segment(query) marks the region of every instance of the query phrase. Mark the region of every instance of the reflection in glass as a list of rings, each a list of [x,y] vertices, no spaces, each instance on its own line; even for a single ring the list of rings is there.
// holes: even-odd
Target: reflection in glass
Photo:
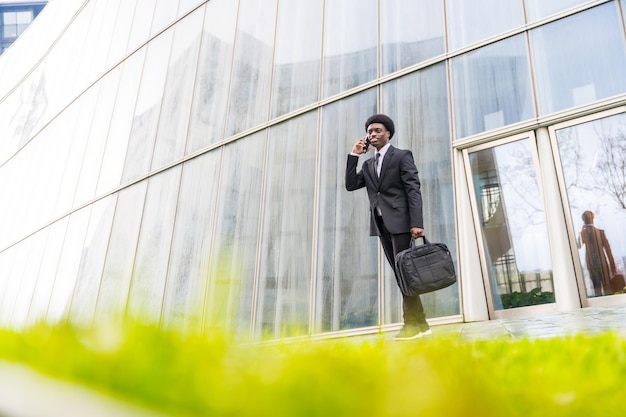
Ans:
[[[556,136],[570,210],[571,221],[576,235],[579,256],[587,297],[606,295],[624,291],[623,285],[615,280],[615,275],[623,276],[626,271],[626,192],[626,113],[616,115],[556,130]]]
[[[142,68],[144,63],[145,48],[133,55],[123,63],[121,77],[118,85],[116,98],[112,117],[109,126],[105,149],[103,155],[96,193],[98,195],[116,188],[120,183],[129,140],[129,136],[133,120],[135,105],[140,82]]]
[[[272,74],[272,64],[274,47],[277,0],[240,0],[235,51],[233,65],[232,86],[231,84],[227,129],[226,136],[230,136],[241,132],[267,121],[269,114],[269,102]]]
[[[378,4],[377,0],[342,0],[342,1],[325,2],[324,42],[323,99],[373,80],[377,75],[377,56],[378,34],[377,26]]]
[[[456,0],[446,0],[449,37],[449,50],[452,51],[524,25],[524,12],[521,0],[482,0],[478,1]]]
[[[153,154],[163,97],[170,53],[174,30],[170,29],[148,44],[146,56],[134,113],[122,178],[122,182],[127,182],[149,172]]]
[[[33,236],[17,245],[5,252],[5,258],[9,259],[16,273],[11,272],[0,260],[0,270],[7,272],[7,276],[14,276],[19,275],[22,277],[19,281],[19,292],[16,298],[6,292],[6,286],[10,287],[18,282],[18,280],[0,280],[5,285],[4,290],[0,282],[0,310],[4,310],[11,305],[11,300],[15,300],[10,320],[10,325],[19,327],[26,324],[31,303],[36,288],[37,278],[40,266],[40,260],[44,257],[44,253],[49,227],[38,232]],[[21,259],[12,252],[15,250],[24,251],[25,257]],[[0,320],[0,324],[4,321]],[[8,322],[3,322],[8,325]],[[3,300],[3,293],[5,296]]]
[[[237,2],[229,0],[212,0],[206,4],[206,14],[194,87],[190,126],[186,149],[186,154],[190,154],[223,138],[223,133],[228,101],[228,87],[230,83],[233,48],[237,10]]]
[[[158,123],[157,135],[151,169],[154,170],[183,157],[192,102],[193,84],[195,77],[199,51],[200,39],[199,35],[204,17],[204,8],[201,7],[186,17],[175,26],[169,63]]]
[[[582,105],[618,94],[626,92],[626,58],[623,29],[616,4],[612,1],[530,31],[531,47],[535,72],[536,88],[538,96],[539,115],[544,115],[571,107]]]
[[[133,268],[127,308],[127,314],[134,318],[151,320],[160,322],[169,257],[171,247],[177,199],[179,190],[182,166],[179,165],[149,178],[136,253]]]
[[[0,281],[0,324],[4,324],[8,326],[13,320],[13,311],[18,308],[17,301],[20,297],[20,293],[26,277],[23,277],[22,273],[29,260],[29,252],[31,241],[29,240],[12,247],[5,252],[3,261],[6,265],[0,264],[2,275]],[[30,297],[26,300],[30,303]]]
[[[256,335],[277,337],[307,334],[309,329],[309,309],[310,303],[312,239],[314,212],[315,167],[317,158],[317,112],[313,111],[270,129],[268,141],[268,154],[262,229],[260,268],[258,291]]]
[[[75,285],[88,223],[91,211],[91,206],[89,206],[73,213],[69,217],[69,221],[58,265],[55,274],[54,284],[48,309],[47,319],[53,322],[57,322],[63,319],[67,318],[72,300],[72,296]]]
[[[45,320],[47,313],[54,284],[55,273],[59,264],[59,260],[62,249],[68,222],[68,217],[65,218],[49,226],[43,255],[40,261],[37,273],[37,281],[28,313],[27,323],[30,324]]]
[[[219,174],[221,152],[217,150],[186,162],[183,166],[180,195],[179,195],[167,276],[166,290],[163,305],[163,322],[166,326],[181,329],[190,329],[195,332],[200,331],[209,265],[209,255],[212,238],[212,228]]]
[[[155,7],[158,0],[137,0],[129,2],[135,4],[133,19],[130,30],[126,53],[130,53],[147,41],[150,35],[150,30],[152,23]],[[166,2],[172,2],[176,0],[169,0]]]
[[[533,160],[530,139],[524,139],[469,154],[480,223],[484,245],[493,306],[495,310],[550,303],[554,302],[554,292],[552,268],[546,223]]]
[[[95,318],[109,320],[122,318],[125,312],[138,239],[146,192],[147,181],[143,181],[119,192],[104,267],[96,308]]]
[[[365,190],[346,192],[344,183],[347,155],[356,141],[366,133],[363,125],[368,116],[376,113],[377,89],[371,89],[344,100],[331,104],[323,109],[322,122],[319,191],[319,216],[316,278],[315,332],[343,330],[377,325],[379,321],[378,306],[379,299],[378,260],[378,239],[370,236],[370,220],[368,199]],[[372,156],[364,156],[362,160]]]
[[[530,23],[559,12],[563,11],[581,4],[589,2],[589,0],[552,0],[548,1],[542,0],[525,0],[526,10],[528,21]]]
[[[518,35],[452,59],[452,87],[454,99],[456,138],[461,138],[528,119],[534,116],[533,103],[526,44],[524,35]]]
[[[456,228],[454,208],[451,143],[449,127],[446,68],[445,63],[440,63],[383,85],[383,110],[394,117],[396,132],[391,142],[393,146],[412,150],[420,177],[426,235],[431,242],[445,242],[456,260]],[[460,314],[459,293],[458,283],[443,290],[421,296],[427,317],[436,317]],[[383,304],[385,308],[384,324],[401,322],[400,295],[393,272],[387,262],[384,262],[385,299]]]
[[[117,193],[95,203],[92,207],[77,274],[77,279],[73,295],[69,318],[71,322],[82,324],[89,324],[93,318],[103,273],[105,258],[110,235],[117,198]]]
[[[444,53],[445,49],[443,8],[443,0],[381,0],[381,24],[382,76]]]
[[[274,61],[274,78],[272,84],[272,117],[277,117],[312,103],[318,100],[322,30],[322,0],[309,0],[305,2],[279,2],[278,20]]]
[[[215,327],[225,329],[242,338],[250,338],[256,264],[258,249],[258,239],[261,204],[266,132],[262,131],[244,139],[225,146],[223,152],[214,234],[214,241],[210,254],[207,299],[205,310],[205,319],[207,331]],[[244,159],[246,164],[240,164]]]

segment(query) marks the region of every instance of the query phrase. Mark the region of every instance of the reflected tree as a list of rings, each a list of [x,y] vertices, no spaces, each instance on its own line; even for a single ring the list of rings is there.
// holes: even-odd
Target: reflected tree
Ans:
[[[595,181],[596,189],[608,194],[617,202],[618,206],[622,209],[626,210],[626,134],[624,130],[620,130],[614,134],[603,132],[598,135],[599,145],[597,160],[593,168],[594,173],[593,177]]]

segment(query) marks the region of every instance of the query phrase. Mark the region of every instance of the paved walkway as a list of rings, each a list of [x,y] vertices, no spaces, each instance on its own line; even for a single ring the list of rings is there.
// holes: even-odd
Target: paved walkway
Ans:
[[[626,336],[626,305],[606,307],[590,307],[568,312],[551,313],[543,315],[501,319],[479,322],[432,326],[433,334],[457,333],[470,339],[486,339],[499,337],[522,338],[545,338],[565,336],[581,333],[591,334],[609,331],[614,331]]]

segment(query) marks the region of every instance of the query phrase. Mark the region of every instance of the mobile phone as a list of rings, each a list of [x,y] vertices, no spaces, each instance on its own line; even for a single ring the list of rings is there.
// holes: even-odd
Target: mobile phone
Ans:
[[[366,137],[364,149],[363,147],[363,153],[367,153],[370,145],[371,143],[369,137]]]

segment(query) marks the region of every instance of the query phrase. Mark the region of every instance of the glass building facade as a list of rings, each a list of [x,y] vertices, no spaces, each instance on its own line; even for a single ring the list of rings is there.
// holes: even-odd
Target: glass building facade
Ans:
[[[102,320],[141,319],[197,333],[221,328],[245,338],[321,337],[396,329],[401,323],[401,296],[376,238],[369,237],[369,216],[366,192],[347,193],[343,184],[347,153],[364,133],[364,120],[376,111],[388,114],[397,122],[393,145],[412,150],[421,176],[426,236],[449,245],[460,277],[456,285],[422,297],[430,324],[480,320],[626,302],[615,276],[624,273],[626,254],[626,70],[625,1],[535,0],[197,0],[52,0],[19,42],[0,58],[0,231],[0,326],[17,328],[41,321],[86,324]],[[590,226],[581,215],[593,211],[595,241],[582,237]]]

